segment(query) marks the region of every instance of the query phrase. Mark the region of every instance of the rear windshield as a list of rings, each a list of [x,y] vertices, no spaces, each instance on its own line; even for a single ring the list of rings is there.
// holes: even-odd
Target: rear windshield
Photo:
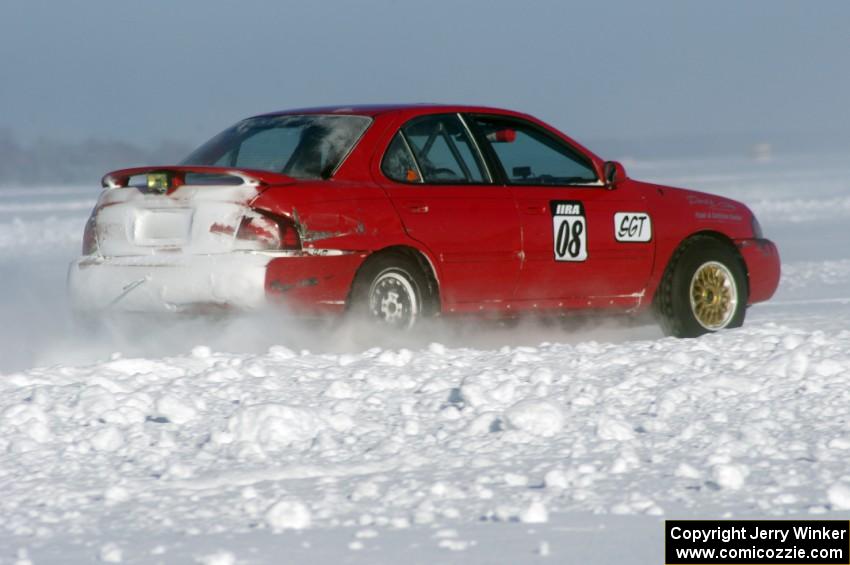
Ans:
[[[224,131],[199,148],[183,161],[181,165],[234,167],[263,170],[289,175],[295,178],[310,179],[329,178],[368,127],[371,121],[369,117],[348,115],[284,115],[247,119]]]

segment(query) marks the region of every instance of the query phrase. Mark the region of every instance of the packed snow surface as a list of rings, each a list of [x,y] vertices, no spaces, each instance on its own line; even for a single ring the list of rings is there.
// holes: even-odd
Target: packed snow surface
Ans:
[[[0,189],[0,251],[3,288],[0,373],[0,562],[189,562],[222,564],[275,562],[390,563],[661,562],[661,521],[666,517],[845,516],[850,504],[850,257],[845,226],[850,217],[850,167],[843,161],[790,160],[765,164],[727,161],[626,163],[632,176],[729,195],[750,204],[783,255],[783,280],[774,301],[751,308],[745,328],[689,340],[664,339],[654,326],[640,322],[524,323],[515,327],[438,325],[410,338],[365,336],[362,328],[314,326],[270,316],[232,320],[141,323],[80,332],[65,316],[64,269],[74,256],[95,188]]]

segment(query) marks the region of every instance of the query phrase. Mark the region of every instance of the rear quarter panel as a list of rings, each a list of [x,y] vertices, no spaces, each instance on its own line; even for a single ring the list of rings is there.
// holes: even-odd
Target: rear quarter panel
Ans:
[[[301,238],[303,253],[272,259],[268,268],[266,286],[270,295],[285,295],[290,306],[314,310],[338,311],[343,309],[358,269],[369,255],[387,247],[402,245],[416,247],[406,234],[395,210],[385,193],[374,181],[369,168],[374,154],[388,134],[392,114],[374,116],[372,124],[330,180],[308,182],[302,181],[292,185],[268,187],[251,202],[252,207],[291,219],[295,224]]]
[[[251,203],[252,207],[290,218],[298,227],[304,250],[374,251],[383,247],[406,241],[404,231],[395,210],[380,187],[366,183],[325,181],[313,183],[300,183],[294,186],[272,187],[261,194]]]
[[[301,239],[303,253],[273,259],[269,264],[266,285],[270,295],[285,295],[290,305],[315,306],[319,309],[336,310],[343,308],[356,273],[365,258],[375,251],[391,245],[407,244],[404,232],[395,211],[380,188],[365,182],[327,181],[268,188],[251,203],[252,207],[288,218],[296,225]]]

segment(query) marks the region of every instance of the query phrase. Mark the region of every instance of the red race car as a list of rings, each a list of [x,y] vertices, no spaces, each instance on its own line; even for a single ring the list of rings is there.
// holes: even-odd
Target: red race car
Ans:
[[[70,266],[69,287],[75,308],[82,311],[116,310],[189,312],[223,308],[256,310],[280,303],[299,313],[340,313],[353,309],[392,327],[408,328],[427,316],[475,313],[511,317],[526,312],[570,313],[591,310],[640,312],[653,307],[668,334],[690,337],[743,324],[747,305],[770,298],[778,285],[780,267],[776,246],[762,237],[758,222],[747,206],[727,198],[631,180],[620,163],[606,162],[549,125],[522,113],[484,107],[437,105],[396,105],[301,109],[248,118],[216,136],[176,166],[155,166],[114,171],[103,178],[104,189],[84,230],[83,256]]]

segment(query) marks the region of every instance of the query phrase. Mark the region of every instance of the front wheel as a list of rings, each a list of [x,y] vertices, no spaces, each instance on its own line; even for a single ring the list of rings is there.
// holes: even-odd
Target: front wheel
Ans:
[[[740,327],[744,321],[748,296],[745,270],[738,255],[729,245],[710,237],[698,236],[690,239],[676,252],[663,278],[656,297],[656,309],[659,315],[661,325],[667,334],[679,337],[694,337],[728,328]]]
[[[432,314],[434,301],[428,281],[417,263],[405,255],[398,253],[388,253],[370,259],[358,275],[352,291],[351,307],[354,312],[387,328],[407,330],[419,323],[421,319]]]

